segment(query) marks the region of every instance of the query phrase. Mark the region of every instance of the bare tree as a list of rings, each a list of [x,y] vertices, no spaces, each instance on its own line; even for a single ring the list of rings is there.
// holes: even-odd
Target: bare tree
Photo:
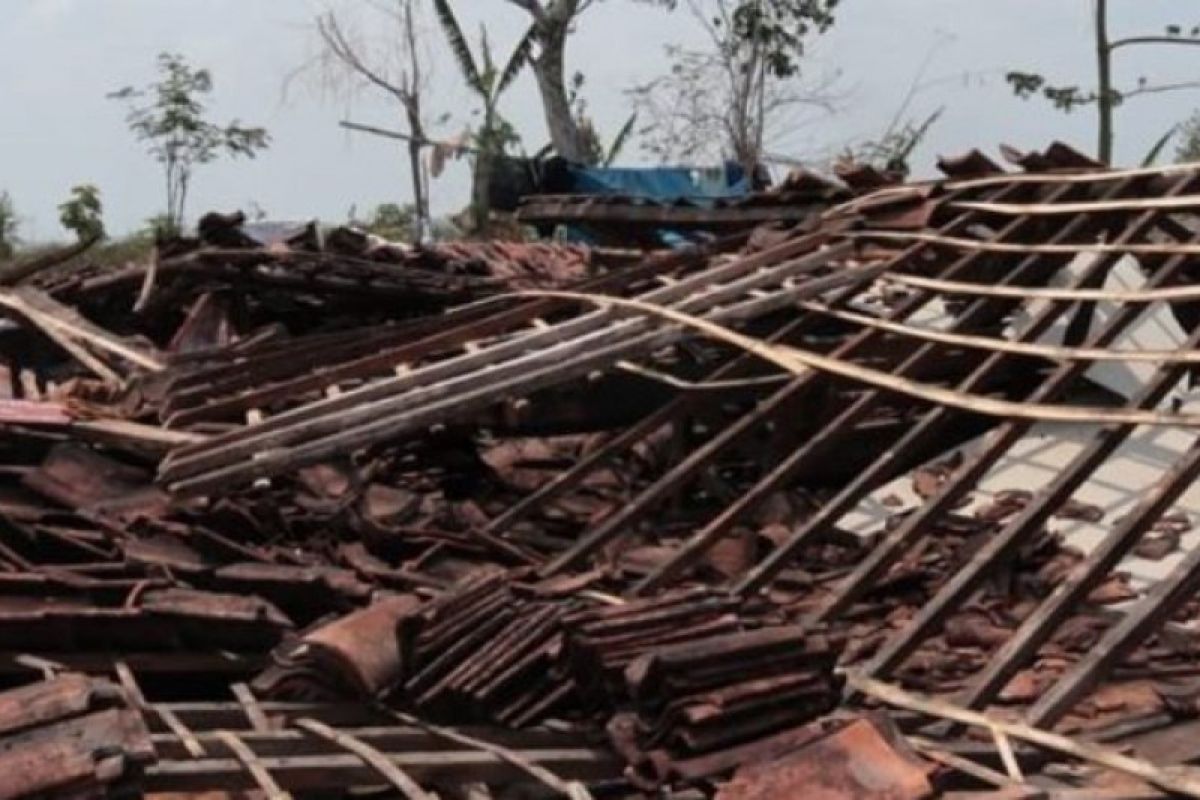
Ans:
[[[568,160],[585,163],[590,159],[584,133],[572,109],[568,94],[565,60],[567,39],[579,17],[594,4],[595,0],[506,0],[531,16],[537,48],[530,61],[537,83],[543,106],[548,131],[552,145],[557,153]]]
[[[639,131],[644,149],[664,161],[729,158],[739,162],[749,175],[763,161],[766,147],[779,147],[785,137],[803,126],[805,115],[830,113],[835,109],[837,73],[830,73],[811,79],[796,67],[782,74],[772,69],[773,48],[766,38],[740,36],[734,14],[745,4],[742,0],[683,0],[709,40],[709,46],[701,51],[671,45],[666,49],[671,64],[667,73],[630,91],[643,126]]]
[[[421,150],[429,142],[423,119],[423,98],[427,84],[427,75],[422,63],[422,52],[418,45],[418,30],[415,11],[417,0],[393,0],[395,8],[384,8],[397,26],[396,37],[388,37],[389,52],[380,57],[373,54],[365,41],[354,35],[341,18],[331,10],[316,17],[315,26],[324,50],[316,62],[327,78],[345,77],[390,96],[399,106],[404,125],[414,202],[413,233],[415,241],[423,241],[429,222],[428,180],[422,169]]]
[[[524,11],[531,17],[537,45],[531,64],[537,80],[552,146],[564,158],[583,163],[596,159],[595,147],[589,147],[589,133],[573,110],[566,77],[565,53],[568,37],[577,27],[583,13],[596,4],[597,0],[502,0]],[[728,42],[754,43],[762,53],[763,69],[773,77],[787,77],[795,74],[806,36],[811,30],[822,30],[832,24],[834,10],[840,0],[730,0],[722,3],[730,22],[727,34]],[[635,0],[644,4],[673,9],[680,4],[680,0]]]
[[[467,86],[481,104],[482,119],[479,130],[471,136],[475,145],[471,209],[474,229],[477,234],[486,232],[490,217],[490,189],[495,163],[505,155],[507,148],[520,142],[514,128],[500,113],[499,106],[501,97],[519,76],[529,59],[534,40],[532,28],[519,40],[503,64],[497,64],[493,58],[486,28],[481,31],[479,54],[477,58],[466,38],[449,0],[434,0],[434,7],[448,44],[455,57]]]
[[[1163,35],[1140,35],[1112,39],[1109,28],[1108,0],[1092,0],[1097,74],[1097,84],[1094,90],[1086,91],[1074,85],[1052,85],[1042,74],[1013,70],[1006,77],[1018,97],[1027,98],[1039,93],[1058,109],[1069,112],[1077,107],[1094,104],[1097,109],[1098,156],[1103,163],[1111,163],[1115,138],[1114,113],[1117,106],[1138,96],[1200,88],[1200,81],[1187,81],[1171,83],[1154,83],[1142,76],[1134,87],[1118,89],[1113,77],[1113,57],[1119,49],[1140,46],[1183,45],[1200,46],[1200,26],[1195,26],[1186,36],[1181,26],[1169,25]]]

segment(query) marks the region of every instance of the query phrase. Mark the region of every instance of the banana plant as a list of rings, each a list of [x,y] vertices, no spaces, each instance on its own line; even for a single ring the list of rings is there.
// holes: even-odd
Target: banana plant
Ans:
[[[468,87],[478,99],[482,107],[482,122],[474,135],[475,155],[473,168],[472,217],[476,232],[483,232],[487,226],[490,212],[489,189],[496,161],[517,139],[514,129],[499,113],[500,99],[529,63],[535,42],[535,29],[530,27],[501,67],[494,60],[485,28],[481,32],[478,58],[467,40],[448,0],[433,0],[440,26]]]

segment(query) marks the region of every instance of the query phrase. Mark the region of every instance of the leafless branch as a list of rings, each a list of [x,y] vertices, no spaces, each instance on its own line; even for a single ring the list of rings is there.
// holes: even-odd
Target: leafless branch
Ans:
[[[330,11],[316,18],[317,32],[330,53],[344,65],[379,88],[390,93],[402,102],[406,103],[408,98],[406,87],[397,85],[387,80],[375,70],[365,64],[358,54],[358,50],[349,41],[336,16]]]
[[[892,135],[902,123],[908,113],[914,99],[920,93],[927,74],[940,50],[954,38],[942,32],[928,49],[901,102],[898,106],[883,134],[884,137]]]
[[[1195,38],[1164,36],[1142,36],[1138,37],[1130,37],[1114,41],[1109,44],[1109,52],[1121,47],[1146,44],[1164,44],[1179,45],[1200,46],[1200,38]]]
[[[767,143],[784,139],[805,123],[798,121],[803,112],[833,113],[841,99],[835,89],[841,73],[826,73],[814,79],[807,70],[803,78],[779,79],[769,76],[764,51],[753,44],[733,46],[721,38],[721,26],[710,23],[712,18],[728,19],[728,3],[724,0],[708,5],[696,0],[688,0],[688,7],[713,42],[711,48],[692,50],[674,46],[667,49],[673,66],[668,73],[629,92],[647,125],[642,130],[643,148],[666,161],[734,158],[748,167],[759,160]]]
[[[1158,94],[1183,90],[1200,89],[1200,81],[1189,81],[1176,83],[1156,85],[1140,86],[1136,89],[1122,92],[1122,97],[1126,99],[1149,94]]]
[[[367,87],[384,92],[398,104],[406,128],[408,165],[413,187],[413,201],[417,212],[414,216],[414,239],[422,240],[428,215],[428,184],[421,165],[421,149],[427,140],[422,117],[423,93],[426,88],[425,64],[416,19],[415,0],[364,0],[363,6],[369,11],[395,23],[396,32],[387,31],[385,49],[378,51],[368,46],[366,39],[358,37],[333,11],[325,11],[314,19],[314,30],[320,46],[319,53],[300,68],[316,71],[327,89],[352,89]]]

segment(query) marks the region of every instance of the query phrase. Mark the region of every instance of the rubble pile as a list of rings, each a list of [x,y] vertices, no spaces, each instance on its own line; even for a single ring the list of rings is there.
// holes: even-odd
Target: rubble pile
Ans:
[[[68,675],[33,684],[0,695],[0,767],[5,778],[0,784],[0,798],[28,797],[63,798],[112,795],[119,796],[135,792],[142,767],[156,758],[147,728],[127,696],[114,684],[77,675]]]
[[[776,193],[704,209],[544,198],[522,212],[537,224],[589,221],[622,250],[503,241],[401,246],[349,229],[248,223],[238,215],[206,215],[195,239],[161,243],[152,261],[106,270],[70,263],[27,273],[0,293],[0,690],[0,760],[50,765],[0,774],[0,797],[236,792],[341,796],[385,785],[404,796],[517,797],[539,792],[576,797],[967,797],[1200,796],[1194,732],[1200,544],[1194,535],[1200,418],[1189,390],[1200,336],[1196,167],[1110,171],[1057,144],[1040,153],[1005,152],[1012,170],[977,152],[941,162],[945,180],[903,185],[870,170],[846,168],[839,182],[798,174]],[[636,253],[631,248],[675,224],[699,240],[683,248]]]
[[[677,644],[657,646],[633,661],[624,673],[634,710],[616,715],[609,725],[617,746],[631,766],[631,775],[641,775],[648,789],[674,780],[712,777],[741,762],[728,757],[739,748],[770,746],[769,737],[790,731],[832,710],[839,702],[841,685],[832,671],[838,654],[826,639],[793,627],[769,627]]]

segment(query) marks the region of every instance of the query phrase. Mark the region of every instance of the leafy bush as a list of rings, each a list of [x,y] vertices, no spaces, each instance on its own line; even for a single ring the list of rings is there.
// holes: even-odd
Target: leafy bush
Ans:
[[[63,227],[75,233],[79,241],[99,240],[104,238],[105,232],[102,217],[102,205],[98,188],[90,184],[83,184],[72,187],[70,199],[59,205],[60,221]]]
[[[18,243],[17,233],[18,221],[10,195],[4,190],[0,195],[0,259],[11,258]]]

